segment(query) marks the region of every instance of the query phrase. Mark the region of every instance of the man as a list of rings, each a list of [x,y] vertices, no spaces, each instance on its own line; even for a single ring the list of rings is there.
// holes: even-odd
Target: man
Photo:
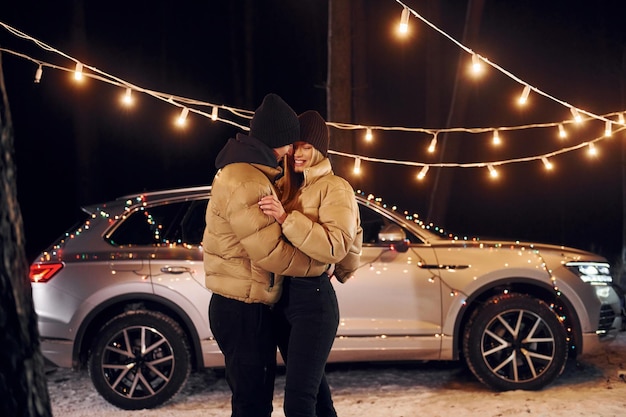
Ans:
[[[216,159],[217,172],[212,185],[211,198],[206,210],[206,227],[203,239],[204,261],[206,285],[213,293],[209,308],[209,316],[211,329],[225,357],[226,378],[232,392],[232,417],[267,417],[271,416],[276,362],[276,345],[272,330],[271,307],[281,296],[282,275],[303,276],[319,276],[329,266],[313,260],[289,244],[282,236],[281,226],[271,217],[264,214],[257,204],[262,197],[275,194],[274,182],[283,172],[278,162],[291,151],[293,142],[299,140],[299,122],[296,114],[277,94],[268,94],[251,119],[249,135],[238,134],[229,140]]]

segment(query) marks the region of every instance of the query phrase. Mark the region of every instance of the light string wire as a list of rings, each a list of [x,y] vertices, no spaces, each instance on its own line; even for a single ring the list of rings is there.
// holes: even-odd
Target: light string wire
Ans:
[[[567,102],[557,98],[524,81],[512,73],[481,55],[477,53],[436,26],[400,0],[394,0],[405,9],[408,9],[410,13],[437,32],[448,39],[458,47],[473,56],[475,56],[481,61],[492,67],[508,77],[534,92],[566,107],[571,110],[573,109],[590,117],[596,119],[611,122],[615,122],[607,118],[574,106]]]
[[[123,88],[142,93],[193,113],[234,126],[248,132],[249,127],[224,117],[216,117],[211,113],[189,106],[207,107],[225,110],[235,116],[245,119],[251,119],[254,111],[234,107],[161,92],[141,87],[88,65],[69,55],[43,42],[0,21],[0,26],[17,37],[30,41],[42,49],[59,55],[92,72],[83,72],[82,76]],[[358,160],[408,166],[446,168],[451,167],[470,168],[501,165],[539,160],[579,149],[608,138],[605,136],[545,154],[533,156],[488,162],[457,163],[451,162],[429,163],[376,158],[330,150],[329,153]],[[327,126],[342,130],[370,130],[416,132],[432,135],[435,141],[439,133],[456,133],[461,132],[474,134],[497,131],[506,131],[563,126],[574,122],[569,120],[559,122],[543,123],[514,126],[468,128],[464,127],[442,128],[430,128],[391,126],[372,126],[328,121]],[[516,81],[536,92],[574,111],[587,115],[589,119],[599,119],[614,124],[621,124],[608,118],[616,115],[623,116],[621,112],[615,112],[603,115],[597,115],[582,109],[577,108],[564,101],[557,99],[537,88],[526,83],[501,67],[474,52],[456,40],[400,1],[395,0],[412,14],[465,51],[478,57],[484,62]],[[0,47],[1,51],[35,63],[40,68],[45,67],[70,73],[77,70],[46,62],[9,49]],[[626,128],[617,128],[613,133],[619,133]]]

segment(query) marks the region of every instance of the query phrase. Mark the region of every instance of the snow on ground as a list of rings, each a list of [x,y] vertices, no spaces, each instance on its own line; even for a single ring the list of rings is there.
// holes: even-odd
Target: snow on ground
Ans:
[[[465,416],[497,417],[534,416],[600,417],[623,416],[626,412],[626,382],[621,373],[626,371],[626,332],[621,332],[615,340],[606,345],[606,350],[569,364],[560,378],[544,390],[535,392],[523,391],[493,392],[477,382],[461,363],[447,362],[367,364],[332,364],[328,366],[327,377],[332,388],[336,407],[339,417],[409,417],[420,415],[432,417]],[[208,370],[192,374],[184,389],[168,403],[156,409],[132,411],[121,410],[109,404],[97,394],[86,372],[59,369],[48,374],[48,385],[54,417],[230,417],[230,391],[220,371]],[[284,376],[278,375],[276,386],[273,417],[285,417],[282,408]]]

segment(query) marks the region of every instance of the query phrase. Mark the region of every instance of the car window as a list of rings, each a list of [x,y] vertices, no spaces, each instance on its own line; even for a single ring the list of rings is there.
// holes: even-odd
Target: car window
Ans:
[[[423,240],[418,237],[407,229],[401,226],[390,218],[382,214],[370,207],[359,203],[361,223],[363,230],[363,243],[366,244],[374,245],[378,244],[388,246],[390,242],[381,242],[379,239],[379,233],[386,225],[394,224],[402,228],[408,240],[412,243],[424,243]]]
[[[207,201],[189,201],[165,204],[149,207],[144,207],[134,212],[129,216],[109,235],[108,239],[111,244],[122,246],[130,245],[155,246],[175,244],[197,245],[201,243],[205,222],[204,218]]]

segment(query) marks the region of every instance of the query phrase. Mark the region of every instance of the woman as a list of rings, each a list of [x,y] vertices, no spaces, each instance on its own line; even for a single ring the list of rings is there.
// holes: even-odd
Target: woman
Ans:
[[[282,192],[280,201],[274,196],[267,196],[260,200],[259,204],[264,213],[274,217],[281,225],[283,234],[293,245],[315,260],[329,264],[329,269],[319,277],[285,277],[283,284],[283,294],[274,309],[278,345],[286,365],[286,374],[284,408],[286,417],[336,417],[329,388],[324,375],[325,364],[336,335],[339,319],[337,299],[330,279],[334,274],[340,282],[345,282],[359,265],[362,240],[359,213],[353,190],[349,183],[341,177],[334,175],[327,153],[329,145],[329,132],[324,120],[316,111],[307,111],[300,115],[300,141],[295,143],[293,155],[287,158],[286,173],[279,185]]]

